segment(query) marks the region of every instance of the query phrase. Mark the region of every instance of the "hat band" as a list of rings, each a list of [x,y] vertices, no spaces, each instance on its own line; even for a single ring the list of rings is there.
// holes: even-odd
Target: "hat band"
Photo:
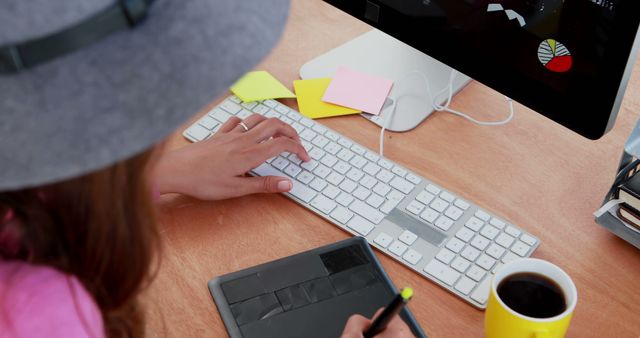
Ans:
[[[154,0],[118,0],[115,4],[76,25],[50,35],[10,45],[0,46],[0,73],[15,73],[77,50],[93,43],[115,32],[133,27],[140,23],[146,17],[149,7]]]

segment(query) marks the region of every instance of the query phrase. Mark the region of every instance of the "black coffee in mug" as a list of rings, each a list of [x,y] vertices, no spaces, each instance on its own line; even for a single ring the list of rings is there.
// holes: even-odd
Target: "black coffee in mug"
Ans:
[[[565,297],[563,291],[556,282],[545,276],[537,273],[524,272],[514,274],[506,277],[500,282],[497,288],[497,292],[500,299],[510,308],[514,311],[525,316],[536,318],[549,318],[563,313],[567,307]]]

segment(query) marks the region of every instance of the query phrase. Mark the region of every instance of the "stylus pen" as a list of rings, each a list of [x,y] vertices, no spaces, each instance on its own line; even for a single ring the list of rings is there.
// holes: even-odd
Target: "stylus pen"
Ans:
[[[366,330],[364,334],[364,338],[371,338],[381,332],[385,330],[390,321],[397,315],[408,302],[411,298],[413,294],[413,289],[406,287],[397,295],[383,311],[373,322],[370,327]]]

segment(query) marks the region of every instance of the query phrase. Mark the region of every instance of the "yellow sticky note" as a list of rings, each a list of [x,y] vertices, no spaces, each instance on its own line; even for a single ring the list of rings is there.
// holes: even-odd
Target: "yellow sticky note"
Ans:
[[[280,98],[294,98],[295,94],[293,93],[274,77],[269,73],[265,71],[254,71],[246,74],[231,86],[230,90],[244,102],[251,102],[260,100]]]
[[[347,115],[360,113],[361,111],[337,105],[324,102],[321,100],[324,94],[331,81],[331,78],[316,78],[318,79],[300,80],[294,80],[294,89],[296,93],[299,111],[303,115],[313,119],[320,118]]]

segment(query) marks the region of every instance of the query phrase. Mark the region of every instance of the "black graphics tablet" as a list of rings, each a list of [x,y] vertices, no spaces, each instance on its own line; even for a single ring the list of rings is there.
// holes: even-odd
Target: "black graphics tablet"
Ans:
[[[370,318],[379,308],[386,306],[397,293],[395,288],[365,240],[357,236],[343,241],[215,278],[207,284],[230,336],[247,338],[340,337],[347,320],[353,314],[360,314]],[[427,337],[406,307],[401,313],[401,317],[408,325],[416,337]]]

